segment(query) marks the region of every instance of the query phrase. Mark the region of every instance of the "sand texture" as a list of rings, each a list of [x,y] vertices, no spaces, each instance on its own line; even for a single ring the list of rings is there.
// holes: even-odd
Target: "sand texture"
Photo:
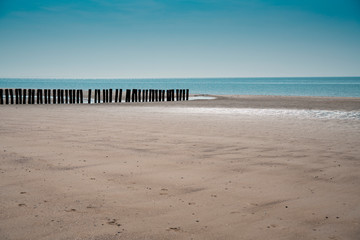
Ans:
[[[260,108],[302,109],[315,109],[349,111],[360,111],[360,100],[356,98],[257,97],[235,96],[208,100],[183,102],[82,105],[24,105],[0,106],[0,240],[25,239],[29,240],[62,239],[248,239],[360,239],[360,119],[303,118],[290,115],[255,115],[232,111],[225,114],[217,113],[215,109]]]

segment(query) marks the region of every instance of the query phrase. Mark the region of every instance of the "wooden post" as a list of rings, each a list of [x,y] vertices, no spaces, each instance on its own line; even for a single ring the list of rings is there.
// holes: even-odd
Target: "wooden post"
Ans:
[[[5,89],[5,103],[8,104],[9,104],[9,89]]]
[[[22,104],[22,89],[18,89],[19,99],[19,104]]]
[[[39,89],[37,89],[36,94],[36,103],[39,104],[40,104],[40,95],[39,97],[40,93]]]
[[[43,90],[42,89],[38,89],[40,90],[40,104],[43,104]]]
[[[64,99],[64,103],[67,104],[68,104],[68,89],[65,89],[64,92],[64,96],[65,94]]]
[[[14,104],[14,96],[13,89],[9,89],[10,95],[11,104]]]
[[[141,102],[141,89],[138,89],[138,102]]]
[[[36,104],[40,104],[40,89],[37,89],[36,92]]]
[[[74,89],[72,89],[72,99],[73,97],[72,102],[74,104],[76,104],[76,90]]]
[[[15,89],[15,103],[18,104],[19,104],[18,91],[18,89]]]
[[[103,103],[105,103],[106,93],[105,89],[103,89],[102,93],[103,91]]]
[[[62,89],[60,90],[61,96],[61,104],[64,104],[65,100],[64,102],[64,89]]]
[[[31,89],[28,89],[27,97],[28,99],[28,104],[31,104]]]
[[[71,89],[68,90],[69,94],[69,104],[73,104],[73,90]]]
[[[83,91],[84,90],[80,89],[80,103],[83,104]]]
[[[109,101],[109,91],[107,88],[105,91],[105,102],[108,103]]]
[[[48,104],[47,97],[47,89],[44,89],[44,104]]]
[[[3,97],[3,89],[0,89],[0,105],[3,105],[4,104]]]
[[[179,89],[176,89],[176,100],[179,101]]]
[[[189,100],[189,89],[186,89],[186,100]]]
[[[33,89],[29,89],[29,92],[30,104],[34,104],[34,93]]]
[[[52,91],[53,93],[53,97],[52,95],[53,100],[53,104],[56,104],[56,89],[53,89]]]
[[[88,104],[91,104],[91,89],[89,89],[88,92]]]
[[[76,91],[76,103],[79,104],[80,102],[80,92],[78,88]]]
[[[33,105],[34,103],[35,105],[35,89],[30,90],[32,91],[32,100],[31,100]]]
[[[109,89],[109,102],[112,103],[112,97],[113,93],[112,89]]]
[[[120,89],[119,92],[119,102],[122,102],[122,89]]]
[[[5,96],[6,104],[9,104],[9,90],[7,89],[5,89]]]
[[[26,89],[23,89],[23,99],[22,97],[23,104],[26,104]]]
[[[117,88],[115,91],[115,97],[114,102],[117,103],[118,99],[118,95],[119,91]]]
[[[57,98],[56,96],[57,102],[57,104],[60,104],[61,103],[60,98],[60,89],[58,89],[56,90]]]
[[[51,91],[52,90],[48,89],[48,104],[51,104]]]
[[[151,101],[154,102],[155,100],[155,90],[153,89],[151,89],[151,93],[152,97],[151,95]]]
[[[131,96],[131,90],[129,89],[126,90],[126,95],[125,102],[130,102]]]
[[[132,89],[131,98],[131,102],[134,102],[135,98],[134,97],[134,93],[135,89]]]
[[[142,102],[145,102],[145,94],[146,90],[143,89],[142,92]]]

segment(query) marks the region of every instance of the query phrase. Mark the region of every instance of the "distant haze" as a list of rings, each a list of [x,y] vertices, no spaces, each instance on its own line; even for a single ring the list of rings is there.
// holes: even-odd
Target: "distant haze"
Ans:
[[[360,0],[255,0],[251,1],[235,0],[101,0],[39,0],[35,1],[23,0],[0,0],[0,78],[30,77],[51,78],[135,78],[242,77],[353,76],[360,76]]]

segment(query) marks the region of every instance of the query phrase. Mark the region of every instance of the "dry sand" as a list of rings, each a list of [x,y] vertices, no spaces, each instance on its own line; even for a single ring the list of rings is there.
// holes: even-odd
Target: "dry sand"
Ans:
[[[208,239],[360,239],[360,120],[352,119],[304,118],[288,115],[284,116],[243,114],[237,111],[226,114],[217,114],[208,108],[283,108],[341,110],[360,110],[360,100],[355,98],[241,97],[220,97],[216,100],[163,103],[145,103],[86,105],[52,105],[0,106],[0,239]]]

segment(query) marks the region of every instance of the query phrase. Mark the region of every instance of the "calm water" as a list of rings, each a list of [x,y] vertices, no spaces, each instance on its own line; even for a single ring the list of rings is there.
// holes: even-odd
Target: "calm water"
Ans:
[[[312,78],[307,78],[197,78],[175,79],[4,79],[0,79],[0,88],[39,88],[56,89],[60,88],[65,89],[96,89],[115,88],[130,89],[134,88],[141,89],[178,89],[176,88],[190,89],[190,93],[195,94],[212,94],[235,95],[271,95],[294,96],[321,96],[344,97],[360,97],[360,77],[336,77]]]

